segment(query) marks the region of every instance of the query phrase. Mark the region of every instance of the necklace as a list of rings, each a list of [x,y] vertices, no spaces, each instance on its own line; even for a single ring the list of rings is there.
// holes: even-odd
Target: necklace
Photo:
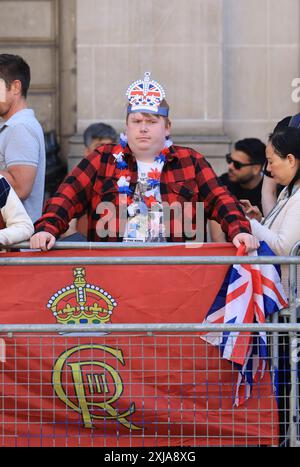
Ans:
[[[124,159],[124,150],[127,144],[127,138],[124,134],[120,134],[120,144],[115,149],[115,153],[113,153],[118,171],[117,173],[118,183],[117,181],[119,193],[127,195],[127,202],[128,206],[132,203],[134,194],[130,186],[131,178],[127,163]],[[160,185],[160,176],[166,159],[166,155],[169,151],[169,147],[174,143],[169,139],[165,141],[165,146],[159,155],[155,157],[153,164],[147,174],[146,182],[149,187],[149,191],[143,195],[142,199],[147,208],[151,208],[151,205],[158,202],[156,195],[155,197],[154,189]]]

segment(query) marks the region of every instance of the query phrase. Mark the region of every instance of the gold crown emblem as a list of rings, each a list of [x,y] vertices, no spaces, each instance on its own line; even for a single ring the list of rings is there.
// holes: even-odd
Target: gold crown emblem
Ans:
[[[47,306],[52,312],[58,323],[65,324],[101,324],[110,322],[111,317],[113,310],[117,305],[114,298],[101,288],[87,283],[85,279],[85,268],[78,267],[73,270],[74,276],[74,280],[73,284],[64,287],[56,292],[49,300]]]

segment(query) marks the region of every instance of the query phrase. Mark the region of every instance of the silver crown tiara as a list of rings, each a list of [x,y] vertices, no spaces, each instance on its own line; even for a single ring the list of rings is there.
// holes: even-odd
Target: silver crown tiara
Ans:
[[[128,113],[133,112],[147,112],[154,113],[162,115],[167,116],[168,113],[166,108],[159,108],[161,102],[165,97],[165,92],[162,86],[154,80],[150,80],[151,72],[145,72],[143,80],[138,80],[134,82],[129,86],[127,90],[126,95],[129,101]]]

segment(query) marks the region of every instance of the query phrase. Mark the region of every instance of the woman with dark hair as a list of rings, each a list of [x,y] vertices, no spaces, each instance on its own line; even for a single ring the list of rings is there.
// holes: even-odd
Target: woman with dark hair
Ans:
[[[284,186],[284,188],[279,195],[276,203],[273,208],[264,219],[262,215],[255,207],[249,205],[244,207],[245,214],[250,218],[252,233],[260,240],[265,240],[276,255],[289,255],[294,244],[300,240],[300,129],[291,127],[287,127],[275,132],[270,136],[266,150],[266,154],[268,163],[267,170],[269,170],[275,182]],[[284,275],[287,276],[287,267],[282,266],[283,282],[284,282]]]
[[[270,173],[265,167],[264,171],[264,175],[262,189],[262,204],[263,213],[266,217],[273,207],[276,202],[276,199],[283,187],[275,182]],[[300,112],[297,115],[284,117],[283,119],[278,122],[273,131],[273,134],[289,126],[289,127],[300,128]]]
[[[251,207],[244,211],[250,219],[252,232],[259,240],[265,240],[277,255],[289,255],[291,249],[296,242],[300,240],[300,128],[286,127],[275,132],[270,136],[266,151],[268,165],[266,169],[271,172],[272,180],[278,184],[285,186],[279,195],[276,203],[266,217],[262,218],[261,213],[257,215],[257,207]],[[281,445],[285,445],[287,441],[286,435],[288,426],[289,390],[290,392],[289,340],[282,334],[279,338],[278,389],[278,401],[279,405]],[[282,280],[287,296],[289,296],[288,277],[288,265],[282,265]],[[297,287],[300,291],[300,281],[299,266],[297,266],[298,272],[298,282]],[[284,317],[279,319],[286,322]]]

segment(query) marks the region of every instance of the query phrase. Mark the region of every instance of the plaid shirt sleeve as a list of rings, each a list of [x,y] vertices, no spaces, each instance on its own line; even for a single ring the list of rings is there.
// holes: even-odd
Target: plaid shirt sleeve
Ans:
[[[100,158],[99,153],[95,152],[82,159],[78,164],[65,179],[53,197],[48,200],[45,207],[43,216],[35,222],[35,232],[46,231],[50,233],[56,237],[65,232],[68,228],[70,219],[78,217],[86,211],[89,205],[92,195],[92,191],[99,168],[100,164]]]
[[[200,154],[192,151],[191,156],[194,161],[196,176],[196,180],[199,188],[200,198],[204,203],[204,208],[208,218],[216,220],[221,226],[222,230],[226,232],[230,241],[239,233],[251,233],[251,227],[243,212],[242,208],[237,199],[230,193],[226,187],[222,185],[214,171],[205,158]]]

